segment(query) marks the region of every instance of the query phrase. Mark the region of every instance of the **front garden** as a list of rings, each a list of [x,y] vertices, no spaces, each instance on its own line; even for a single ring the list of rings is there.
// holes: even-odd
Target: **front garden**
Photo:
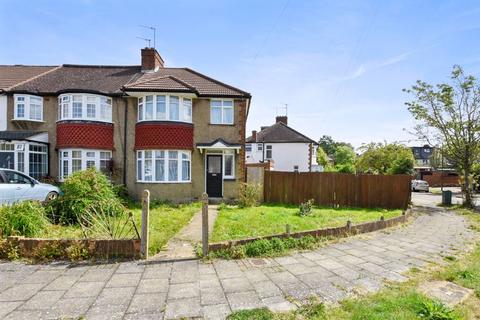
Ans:
[[[0,207],[0,257],[17,258],[13,248],[7,248],[5,239],[9,236],[22,236],[30,238],[69,239],[137,239],[141,226],[141,207],[124,196],[121,188],[112,185],[104,175],[92,168],[85,171],[75,173],[68,178],[61,187],[63,195],[57,199],[45,205],[39,202],[28,201]],[[175,205],[151,202],[149,233],[150,237],[149,246],[150,254],[158,253],[165,245],[169,239],[191,220],[192,216],[200,209],[200,203],[195,203],[180,205]],[[42,251],[56,251],[50,248]],[[62,258],[69,257],[59,253]]]

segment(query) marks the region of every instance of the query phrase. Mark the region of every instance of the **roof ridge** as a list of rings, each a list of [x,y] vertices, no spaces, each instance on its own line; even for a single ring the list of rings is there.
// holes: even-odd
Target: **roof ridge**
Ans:
[[[11,65],[5,64],[0,64],[0,67],[49,67],[54,68],[52,67],[57,67],[60,65],[33,65],[15,64]]]
[[[198,94],[198,91],[196,87],[183,80],[180,79],[172,75],[170,77],[175,81],[189,88],[194,91]]]
[[[251,94],[247,92],[235,87],[222,82],[218,80],[214,79],[199,72],[194,70],[187,67],[184,68],[184,69],[197,75],[215,83],[226,87],[239,92],[249,97],[251,97]]]
[[[316,144],[319,144],[316,141],[310,138],[296,130],[287,125],[282,122],[278,122],[275,124],[279,124],[289,129],[305,138]]]
[[[23,85],[31,81],[39,78],[40,77],[50,73],[54,71],[58,70],[63,67],[61,66],[56,66],[56,67],[36,75],[18,83],[17,83],[14,85],[6,88],[5,91],[11,90],[16,87],[22,85]]]
[[[63,67],[72,68],[139,68],[142,66],[138,65],[96,65],[84,64],[86,65],[80,64],[62,64]]]

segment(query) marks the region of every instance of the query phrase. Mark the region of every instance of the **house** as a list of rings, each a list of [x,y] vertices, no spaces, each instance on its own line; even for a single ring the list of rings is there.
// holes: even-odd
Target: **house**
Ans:
[[[246,164],[271,162],[271,169],[278,171],[290,171],[305,172],[314,171],[317,165],[316,158],[316,154],[318,143],[288,126],[288,118],[285,116],[276,116],[276,123],[270,126],[262,127],[260,131],[252,131],[252,135],[246,139]]]
[[[1,101],[0,108],[0,118],[4,123],[0,133],[0,166],[16,169],[39,179],[48,176],[62,181],[72,173],[93,166],[105,172],[113,182],[124,184],[132,196],[140,198],[144,189],[150,190],[152,198],[182,201],[200,197],[206,191],[210,197],[236,198],[238,189],[238,182],[244,181],[244,155],[245,125],[251,98],[250,94],[188,68],[172,68],[166,67],[159,53],[153,48],[143,48],[141,52],[141,65],[125,66],[81,65],[66,64],[30,72],[24,71],[25,76],[20,76],[13,66],[0,66]],[[17,78],[11,82],[12,74]]]
[[[411,147],[413,155],[415,160],[414,167],[416,179],[424,180],[428,182],[430,186],[437,187],[442,186],[459,186],[460,184],[458,175],[451,166],[447,159],[439,160],[436,161],[434,156],[435,152],[435,148],[428,145],[416,147]],[[442,163],[435,163],[437,162],[444,162]]]

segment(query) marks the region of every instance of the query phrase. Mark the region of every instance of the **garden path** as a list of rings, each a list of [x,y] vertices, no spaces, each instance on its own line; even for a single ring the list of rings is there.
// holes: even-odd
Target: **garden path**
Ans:
[[[233,310],[267,307],[275,311],[287,311],[295,308],[297,304],[315,295],[324,302],[335,302],[355,293],[376,291],[384,285],[384,281],[403,281],[408,279],[403,273],[411,268],[425,266],[430,262],[444,262],[443,256],[456,254],[457,250],[464,250],[478,234],[468,228],[469,224],[465,218],[441,208],[415,208],[415,212],[424,211],[412,223],[406,226],[353,237],[315,250],[296,253],[285,257],[262,259],[246,259],[234,261],[218,260],[208,263],[197,260],[172,262],[158,261],[141,261],[92,265],[73,265],[57,263],[44,265],[29,265],[13,262],[0,262],[0,319],[43,319],[78,318],[83,315],[88,319],[176,319],[184,317],[190,318],[223,319]]]
[[[166,250],[162,251],[152,258],[154,260],[173,260],[192,259],[196,258],[195,249],[195,245],[202,242],[202,213],[200,209],[192,218],[190,222],[182,229],[167,243]],[[209,234],[212,233],[214,224],[218,214],[218,205],[209,205]]]

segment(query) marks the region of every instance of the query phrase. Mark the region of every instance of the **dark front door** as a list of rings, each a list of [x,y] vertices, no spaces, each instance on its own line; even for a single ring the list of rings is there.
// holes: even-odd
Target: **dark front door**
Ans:
[[[207,178],[206,185],[206,191],[209,197],[222,197],[222,155],[207,155],[207,165],[206,180]]]

